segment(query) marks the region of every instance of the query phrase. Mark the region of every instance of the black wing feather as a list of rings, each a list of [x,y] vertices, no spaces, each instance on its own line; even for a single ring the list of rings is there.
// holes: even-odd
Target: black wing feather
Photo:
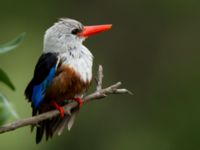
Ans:
[[[59,54],[56,53],[45,53],[41,55],[35,68],[34,73],[33,79],[30,81],[25,91],[25,95],[28,100],[31,101],[32,94],[33,90],[33,86],[39,84],[47,77],[49,73],[51,68],[57,63],[58,59],[57,55]]]

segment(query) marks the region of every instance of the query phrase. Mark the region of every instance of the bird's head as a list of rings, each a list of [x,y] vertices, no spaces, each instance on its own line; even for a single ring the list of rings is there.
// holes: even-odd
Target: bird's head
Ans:
[[[109,24],[105,25],[85,26],[84,26],[79,22],[75,20],[66,18],[65,19],[61,19],[46,31],[44,38],[44,52],[65,52],[71,49],[78,48],[76,47],[81,46],[83,41],[88,37],[95,34],[108,30],[113,26]]]

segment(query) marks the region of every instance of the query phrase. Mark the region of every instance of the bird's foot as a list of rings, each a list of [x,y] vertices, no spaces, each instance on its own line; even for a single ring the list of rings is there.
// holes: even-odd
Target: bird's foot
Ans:
[[[84,100],[78,97],[72,99],[78,103],[78,107],[81,108],[84,102]]]
[[[60,117],[63,118],[64,118],[64,113],[65,115],[64,109],[60,106],[54,101],[51,101],[51,105],[55,107],[54,108],[58,110],[60,113]]]

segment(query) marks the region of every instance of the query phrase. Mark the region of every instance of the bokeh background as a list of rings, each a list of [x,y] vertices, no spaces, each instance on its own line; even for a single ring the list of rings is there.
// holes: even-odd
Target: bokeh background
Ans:
[[[86,150],[90,149],[101,150],[183,150],[191,149],[196,150],[200,149],[200,71],[199,67],[200,63],[200,1],[196,0],[173,0],[168,1],[160,0],[103,0],[99,1],[91,0],[34,0],[30,1],[26,0],[0,0],[0,43],[9,41],[22,32],[28,33],[23,43],[16,49],[10,52],[0,56],[0,65],[8,74],[16,87],[17,91],[13,92],[1,83],[0,89],[10,100],[21,118],[31,117],[31,109],[30,104],[26,102],[23,93],[26,86],[32,76],[34,67],[43,47],[43,37],[45,30],[61,17],[67,17],[76,19],[87,25],[109,23],[113,24],[112,30],[97,36],[92,37],[84,43],[91,50],[95,57],[94,66],[94,75],[100,63],[104,68],[104,86],[109,85],[118,81],[123,81],[123,86],[134,92],[134,95],[113,95],[108,97],[103,101],[98,101],[90,103],[82,108],[75,125],[70,132],[66,131],[62,136],[56,136],[47,142],[45,140],[39,145],[35,145],[35,134],[30,132],[30,128],[26,127],[0,135],[0,150],[12,149],[47,150],[61,149]],[[94,83],[90,90],[94,90]]]

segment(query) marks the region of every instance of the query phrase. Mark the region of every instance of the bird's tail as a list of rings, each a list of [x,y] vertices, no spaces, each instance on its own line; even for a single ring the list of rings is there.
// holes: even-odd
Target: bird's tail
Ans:
[[[59,125],[55,131],[55,134],[61,135],[66,127],[69,131],[71,129],[74,123],[79,111],[79,109],[77,109],[73,111],[70,117],[69,115],[67,116],[65,116],[63,120],[61,120],[63,121],[59,123]]]
[[[59,116],[39,122],[37,126],[36,127],[36,142],[37,144],[41,142],[42,139],[44,134],[46,135],[46,140],[53,137],[55,134],[60,135],[62,134],[65,128],[68,128],[69,131],[73,125],[75,121],[75,119],[79,111],[79,109],[74,109],[71,114],[71,115],[66,114],[64,117],[65,118],[62,118]]]

